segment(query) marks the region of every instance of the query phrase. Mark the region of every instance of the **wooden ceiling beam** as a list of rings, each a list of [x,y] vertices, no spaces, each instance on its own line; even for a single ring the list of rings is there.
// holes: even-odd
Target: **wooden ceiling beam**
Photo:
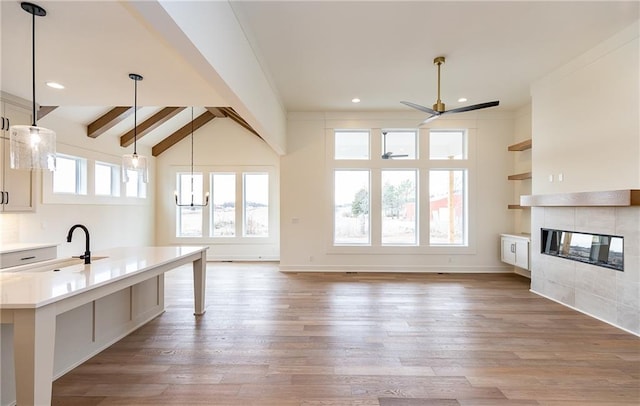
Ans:
[[[264,140],[238,113],[232,108],[232,107],[218,107],[223,112],[230,118],[238,124],[263,140]]]
[[[43,118],[51,112],[58,108],[60,106],[40,106],[37,112],[37,119],[39,120]]]
[[[210,112],[217,118],[225,118],[228,116],[227,115],[221,108],[217,107],[206,107],[206,109]]]
[[[192,130],[191,121],[152,147],[152,154],[155,158],[183,139],[191,134]],[[193,120],[193,131],[195,131],[203,126],[216,117],[213,113],[208,110]]]
[[[87,126],[87,137],[96,138],[112,128],[128,117],[133,113],[133,107],[129,106],[116,106]]]
[[[186,108],[184,107],[165,107],[160,111],[141,123],[137,125],[137,139],[141,138],[166,122]],[[134,142],[134,128],[120,137],[120,143],[121,147],[126,147],[130,145]]]

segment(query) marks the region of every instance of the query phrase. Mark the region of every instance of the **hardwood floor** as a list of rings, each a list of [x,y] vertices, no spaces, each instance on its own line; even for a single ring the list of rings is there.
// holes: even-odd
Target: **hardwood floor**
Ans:
[[[170,405],[313,406],[350,405],[356,406],[543,405],[640,405],[640,338],[528,292],[529,280],[516,275],[293,273],[280,273],[275,265],[224,263],[208,264],[207,314],[194,317],[191,275],[189,268],[168,272],[166,279],[166,313],[54,382],[52,399],[55,405]]]

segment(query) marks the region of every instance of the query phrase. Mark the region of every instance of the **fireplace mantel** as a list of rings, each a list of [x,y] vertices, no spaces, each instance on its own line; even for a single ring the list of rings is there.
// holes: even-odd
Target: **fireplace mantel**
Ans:
[[[587,192],[566,193],[558,194],[526,195],[520,197],[520,205],[526,207],[615,207],[640,206],[640,189],[627,189],[622,190]]]

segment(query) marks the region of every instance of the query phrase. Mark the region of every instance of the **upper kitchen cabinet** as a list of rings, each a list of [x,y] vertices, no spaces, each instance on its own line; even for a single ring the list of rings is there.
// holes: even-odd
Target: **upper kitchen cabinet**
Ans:
[[[27,125],[32,125],[32,116],[31,109],[28,102],[12,96],[2,93],[0,100],[0,112],[2,119],[2,127],[0,147],[0,212],[22,212],[35,210],[35,178],[33,170],[15,170],[10,168],[10,153],[9,126],[18,124]]]

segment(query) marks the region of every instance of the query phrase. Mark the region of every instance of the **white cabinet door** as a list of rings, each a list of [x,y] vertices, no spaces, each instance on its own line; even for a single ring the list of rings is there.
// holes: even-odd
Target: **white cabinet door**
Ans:
[[[501,261],[524,269],[529,269],[529,241],[524,238],[511,237],[502,235],[501,238]]]
[[[501,252],[501,259],[502,261],[510,264],[515,265],[516,261],[516,251],[515,251],[513,239],[505,237],[501,237],[501,244],[502,245]]]
[[[32,170],[15,170],[10,168],[10,152],[9,131],[2,131],[3,138],[0,148],[2,150],[1,177],[0,188],[3,192],[4,197],[1,211],[8,212],[33,211],[35,207],[34,198],[34,175]],[[5,119],[9,119],[11,125],[23,124],[26,125],[31,125],[31,112],[19,106],[15,106],[10,103],[2,102],[2,115]]]

